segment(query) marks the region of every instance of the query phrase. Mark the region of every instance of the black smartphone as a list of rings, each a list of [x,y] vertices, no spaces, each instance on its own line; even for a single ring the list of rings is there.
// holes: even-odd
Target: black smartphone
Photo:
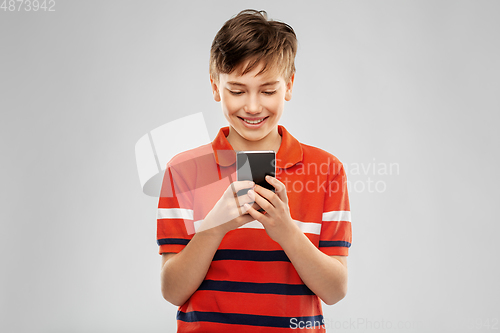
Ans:
[[[274,187],[265,180],[265,176],[268,175],[275,177],[276,171],[276,152],[271,150],[269,151],[238,151],[236,156],[237,170],[237,181],[250,180],[257,184],[274,192],[275,191]],[[248,190],[247,188],[236,193],[239,195],[245,194]]]

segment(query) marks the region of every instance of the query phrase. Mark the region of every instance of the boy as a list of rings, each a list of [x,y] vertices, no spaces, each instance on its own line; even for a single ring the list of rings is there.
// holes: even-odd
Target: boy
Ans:
[[[264,11],[245,10],[226,22],[213,41],[210,59],[210,80],[215,101],[220,102],[229,126],[221,128],[214,142],[177,155],[168,163],[159,200],[157,239],[162,256],[161,273],[161,288],[164,299],[180,307],[177,316],[178,332],[280,332],[303,328],[324,333],[325,328],[320,299],[330,305],[342,299],[347,291],[347,269],[346,258],[351,241],[350,212],[343,166],[334,156],[318,148],[300,143],[278,122],[283,112],[284,102],[291,100],[295,69],[294,62],[298,42],[293,29],[285,23],[268,20]],[[276,177],[267,176],[266,180],[275,187],[275,193],[248,181],[236,181],[235,151],[242,150],[276,150]],[[247,194],[236,196],[237,191],[251,188]]]

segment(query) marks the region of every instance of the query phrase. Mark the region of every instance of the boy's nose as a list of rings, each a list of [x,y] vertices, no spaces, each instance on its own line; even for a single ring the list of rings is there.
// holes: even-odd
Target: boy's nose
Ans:
[[[250,97],[247,102],[244,109],[245,109],[246,112],[252,114],[260,113],[262,110],[262,106],[261,106],[259,101],[258,98],[254,97]]]

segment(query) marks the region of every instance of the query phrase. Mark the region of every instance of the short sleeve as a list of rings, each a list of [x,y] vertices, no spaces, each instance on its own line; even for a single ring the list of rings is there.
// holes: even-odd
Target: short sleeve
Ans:
[[[159,246],[159,254],[170,252],[173,253],[178,253],[188,244],[194,233],[193,216],[193,210],[192,203],[193,201],[191,188],[188,179],[179,172],[180,169],[186,171],[186,165],[180,164],[176,166],[169,163],[165,171],[158,203],[157,220],[157,243]]]
[[[327,191],[325,197],[322,218],[322,224],[319,243],[319,249],[327,255],[332,255],[347,256],[352,241],[351,216],[347,186],[347,179],[344,168],[341,162],[335,159],[330,165],[328,179]]]

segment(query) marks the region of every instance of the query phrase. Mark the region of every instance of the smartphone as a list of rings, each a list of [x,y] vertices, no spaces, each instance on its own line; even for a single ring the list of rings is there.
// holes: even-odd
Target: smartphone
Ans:
[[[257,184],[274,192],[275,191],[274,187],[265,180],[265,176],[268,175],[275,177],[276,171],[276,152],[271,150],[269,151],[238,151],[236,156],[237,168],[237,181],[250,180]],[[245,194],[248,190],[247,188],[236,193],[239,195]]]

